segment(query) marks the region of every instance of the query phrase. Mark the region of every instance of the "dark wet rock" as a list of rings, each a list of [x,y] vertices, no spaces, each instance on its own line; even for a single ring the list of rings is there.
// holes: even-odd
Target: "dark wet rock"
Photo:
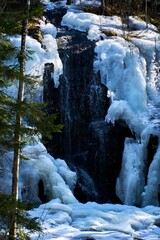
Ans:
[[[105,122],[104,121],[109,105],[109,100],[107,97],[107,88],[101,82],[99,73],[95,72],[93,68],[93,64],[95,56],[94,50],[96,42],[87,40],[87,33],[76,31],[61,27],[58,32],[57,37],[58,51],[63,64],[63,73],[60,78],[60,85],[58,89],[54,88],[54,84],[51,72],[55,67],[51,64],[46,65],[44,77],[45,86],[44,99],[49,102],[48,108],[48,112],[53,112],[58,114],[58,121],[65,126],[62,133],[53,135],[53,140],[46,145],[49,152],[55,157],[60,157],[66,160],[70,167],[77,172],[78,181],[74,191],[77,198],[83,202],[89,201],[108,202],[120,202],[115,193],[115,183],[120,169],[124,142],[124,138],[129,135],[128,129],[117,124],[114,126]],[[52,17],[52,22],[55,20]]]

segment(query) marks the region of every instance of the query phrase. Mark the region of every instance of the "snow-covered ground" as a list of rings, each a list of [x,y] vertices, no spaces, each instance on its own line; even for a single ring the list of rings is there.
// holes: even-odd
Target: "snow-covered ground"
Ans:
[[[160,208],[152,205],[157,205],[160,180],[159,174],[160,164],[160,148],[159,146],[149,170],[148,181],[146,187],[144,179],[144,169],[146,157],[146,150],[150,134],[160,137],[160,119],[158,115],[158,111],[160,104],[159,84],[160,38],[159,34],[154,26],[150,25],[146,29],[146,23],[136,18],[130,17],[128,20],[129,29],[125,27],[120,18],[115,16],[111,17],[96,15],[79,11],[73,6],[68,7],[68,11],[62,20],[62,25],[80,31],[84,31],[88,33],[88,38],[92,41],[96,41],[95,56],[95,60],[93,64],[95,71],[100,71],[102,83],[106,85],[111,102],[110,108],[106,114],[106,121],[110,121],[114,124],[115,121],[121,119],[126,122],[132,131],[136,133],[136,139],[126,139],[123,157],[121,173],[117,181],[117,193],[120,198],[126,205],[102,204],[91,202],[84,204],[78,202],[73,195],[72,190],[76,181],[76,175],[69,169],[64,161],[59,159],[55,159],[48,154],[44,146],[40,142],[36,145],[26,147],[23,151],[23,155],[30,159],[21,163],[21,169],[19,190],[21,199],[28,200],[39,201],[39,193],[38,184],[41,179],[44,184],[44,193],[50,201],[29,212],[32,217],[37,217],[42,224],[43,230],[43,235],[33,234],[31,240],[41,239],[74,240],[94,239],[125,240],[142,239],[153,240],[160,239]],[[56,35],[56,30],[53,24],[41,22],[41,28],[44,35],[43,43],[43,47],[35,40],[28,38],[28,46],[33,47],[36,53],[33,57],[32,62],[28,62],[28,72],[33,67],[32,72],[43,69],[45,62],[52,62],[57,70],[54,73],[55,86],[58,86],[58,77],[62,70],[62,65],[58,55],[57,47],[55,39]],[[3,187],[5,192],[9,191],[9,180],[11,176],[11,168],[10,159],[13,153],[6,153],[5,169],[8,169],[3,175],[0,182]],[[54,3],[44,0],[45,5],[49,9],[65,6],[66,1],[58,1]],[[144,208],[139,208],[128,205],[133,204],[144,205]],[[98,4],[99,1],[82,1],[88,4],[94,3]],[[17,44],[21,40],[17,37],[12,39]],[[114,33],[114,36],[110,36],[110,32]]]
[[[76,174],[69,169],[64,160],[54,158],[48,154],[46,149],[41,142],[36,144],[27,146],[23,149],[22,155],[28,159],[21,162],[20,169],[19,198],[25,201],[40,202],[39,195],[39,182],[43,180],[44,186],[44,196],[47,196],[49,202],[29,211],[32,218],[36,218],[41,224],[43,229],[43,233],[35,233],[30,236],[32,240],[50,240],[48,239],[67,240],[102,239],[117,240],[115,239],[126,240],[140,239],[153,240],[158,240],[160,237],[160,230],[159,226],[160,222],[160,208],[153,206],[147,206],[143,208],[139,208],[132,206],[113,204],[98,204],[94,202],[89,202],[85,204],[78,202],[73,195],[72,191],[76,183]],[[5,171],[1,174],[3,177],[0,182],[2,187],[2,191],[6,193],[11,187],[11,160],[13,156],[13,152],[6,152],[4,162]]]
[[[74,240],[86,240],[92,239],[101,240],[99,239],[107,240],[131,240],[135,239],[152,240],[156,240],[160,239],[160,228],[154,225],[154,220],[159,224],[160,216],[160,209],[157,207],[149,206],[142,209],[137,208],[132,206],[121,205],[107,204],[98,204],[94,202],[89,202],[85,204],[77,202],[70,204],[66,205],[62,204],[59,199],[55,199],[47,203],[42,205],[38,208],[33,211],[30,211],[32,217],[38,217],[44,229],[43,235],[39,236],[36,234],[32,236],[32,240],[41,239]]]

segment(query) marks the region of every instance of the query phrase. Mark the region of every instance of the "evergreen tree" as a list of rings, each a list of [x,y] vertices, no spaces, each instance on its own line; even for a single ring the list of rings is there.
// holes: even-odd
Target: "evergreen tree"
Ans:
[[[26,44],[26,39],[28,27],[28,20],[32,18],[35,13],[33,6],[30,8],[30,0],[21,1],[21,6],[19,6],[19,1],[14,1],[17,10],[12,12],[12,14],[9,13],[11,7],[9,3],[5,6],[4,12],[0,16],[0,20],[2,23],[0,27],[0,48],[2,51],[0,58],[0,109],[1,113],[0,118],[0,131],[1,137],[0,142],[4,147],[6,146],[13,149],[14,153],[13,164],[12,191],[12,208],[11,213],[9,239],[14,240],[16,239],[17,231],[18,203],[18,191],[19,167],[21,152],[21,150],[25,143],[35,135],[40,133],[45,136],[50,137],[52,132],[61,131],[62,127],[63,126],[55,124],[56,118],[55,114],[48,116],[47,112],[44,111],[44,105],[42,104],[32,102],[24,97],[25,84],[26,85],[35,83],[35,79],[26,75],[26,61],[27,57]],[[21,29],[21,47],[20,52],[10,44],[9,40],[5,39],[3,32],[9,34],[19,33]],[[18,90],[17,97],[9,96],[7,93],[7,87],[15,82],[18,82]],[[4,61],[11,56],[9,55],[14,55],[18,57],[19,65],[13,66],[5,66]],[[33,126],[29,127],[23,123],[26,119]],[[36,8],[36,15],[38,12]],[[46,125],[43,123],[46,122]]]
[[[21,113],[17,108],[15,119],[14,136],[14,152],[12,176],[12,196],[13,206],[12,219],[10,231],[9,235],[9,239],[12,240],[16,239],[17,219],[17,213],[18,193],[19,172],[20,155],[21,151],[21,129],[23,118],[23,117]],[[20,68],[20,76],[19,80],[18,93],[16,102],[19,107],[20,105],[20,110],[24,100],[24,87],[25,81],[26,61],[26,42],[27,30],[28,18],[27,16],[29,12],[30,4],[30,0],[27,0],[24,13],[26,16],[22,21],[21,45],[21,49],[19,58]]]

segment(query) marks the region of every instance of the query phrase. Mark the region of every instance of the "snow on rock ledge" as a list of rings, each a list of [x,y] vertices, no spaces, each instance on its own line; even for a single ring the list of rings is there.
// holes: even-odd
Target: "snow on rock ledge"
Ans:
[[[55,38],[57,33],[56,29],[53,24],[49,23],[45,24],[42,20],[40,23],[40,27],[43,34],[42,45],[36,40],[29,36],[27,36],[27,40],[26,45],[27,43],[27,49],[28,49],[33,52],[32,53],[31,57],[27,61],[26,70],[27,74],[38,77],[40,83],[43,79],[44,68],[46,63],[53,63],[54,67],[54,71],[52,74],[55,86],[56,87],[60,86],[59,85],[59,76],[62,74],[63,70],[63,66],[60,58],[59,57],[57,45],[56,40]],[[21,43],[21,36],[17,35],[17,36],[10,37],[11,42],[12,42],[15,47],[19,48]],[[17,59],[10,59],[12,60],[8,63],[11,64],[17,64]],[[38,85],[37,88],[40,88],[39,92],[42,92],[42,90]]]
[[[25,147],[22,152],[22,156],[28,160],[21,160],[20,165],[19,190],[19,199],[28,202],[45,202],[54,199],[59,198],[61,202],[67,204],[72,203],[77,201],[73,195],[71,189],[73,189],[76,182],[76,173],[72,172],[64,161],[60,159],[54,159],[51,155],[47,153],[46,149],[42,143],[38,143],[32,146],[30,145]],[[11,161],[12,163],[13,152],[8,152],[5,156],[3,163],[3,167],[7,168],[7,172],[0,180],[0,187],[2,188],[3,192],[8,194],[11,193],[11,179],[12,166]]]

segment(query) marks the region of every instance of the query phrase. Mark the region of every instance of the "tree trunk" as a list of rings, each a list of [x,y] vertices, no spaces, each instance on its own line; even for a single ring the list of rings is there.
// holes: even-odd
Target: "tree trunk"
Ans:
[[[101,7],[104,8],[105,8],[105,0],[101,0]]]
[[[148,26],[148,0],[145,0],[145,15],[146,27]]]
[[[21,111],[17,111],[16,118],[15,129],[15,133],[14,142],[15,140],[14,153],[12,179],[12,194],[13,208],[13,212],[9,237],[10,240],[16,240],[17,220],[17,213],[18,193],[19,172],[20,155],[21,149],[21,128],[22,120]],[[21,45],[21,49],[19,61],[20,65],[20,75],[18,91],[17,102],[18,108],[22,105],[24,97],[24,82],[25,78],[26,62],[26,43],[27,29],[28,21],[27,17],[23,20],[22,25],[22,30]],[[26,9],[25,11],[26,17],[29,10],[30,4],[30,0],[26,0]]]
[[[2,14],[7,4],[7,0],[1,0],[0,7],[0,14]]]

